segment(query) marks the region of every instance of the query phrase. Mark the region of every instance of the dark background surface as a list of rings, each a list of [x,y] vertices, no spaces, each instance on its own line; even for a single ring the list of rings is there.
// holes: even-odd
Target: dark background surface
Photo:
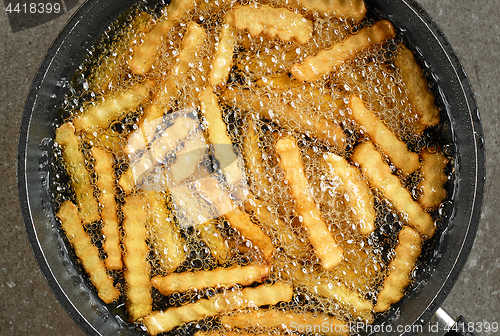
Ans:
[[[30,29],[13,33],[4,7],[0,2],[0,126],[2,130],[0,136],[0,211],[1,215],[0,248],[0,335],[85,335],[59,304],[42,275],[34,258],[25,233],[19,205],[16,178],[17,139],[25,100],[31,83],[46,52],[71,15],[84,1],[80,0],[77,6],[52,21]],[[499,109],[500,103],[499,81],[500,77],[500,8],[495,0],[419,0],[422,5],[442,29],[461,60],[475,93],[483,124],[486,146],[487,181],[485,187],[485,195],[480,224],[476,239],[467,263],[455,286],[442,306],[453,317],[463,314],[474,323],[495,322],[500,323],[500,234],[498,229],[500,196],[499,186],[500,170],[500,137],[498,133],[500,125]],[[494,335],[499,333],[478,332],[479,335]]]

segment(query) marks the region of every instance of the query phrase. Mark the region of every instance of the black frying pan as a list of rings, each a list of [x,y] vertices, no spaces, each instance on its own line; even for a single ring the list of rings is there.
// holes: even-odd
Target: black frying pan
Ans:
[[[48,52],[31,87],[25,107],[20,133],[18,155],[18,183],[22,210],[27,231],[34,254],[44,275],[59,301],[79,326],[89,335],[142,335],[146,332],[134,328],[122,320],[119,308],[114,311],[102,303],[82,273],[80,266],[75,261],[57,227],[48,184],[50,171],[49,162],[51,156],[55,123],[66,89],[63,83],[70,78],[85,56],[86,52],[100,36],[104,29],[136,1],[130,0],[92,0],[85,3],[69,22]],[[438,239],[436,253],[429,258],[423,272],[418,272],[416,283],[401,302],[387,314],[375,322],[389,326],[384,334],[396,334],[397,326],[424,326],[448,295],[465,263],[473,243],[479,220],[485,174],[483,136],[477,108],[470,85],[457,57],[441,31],[424,10],[414,0],[367,0],[368,5],[376,9],[384,17],[390,20],[402,31],[410,45],[425,64],[436,85],[435,89],[450,125],[449,135],[453,141],[455,178],[449,189],[452,201],[447,220]],[[404,334],[412,335],[417,328]]]

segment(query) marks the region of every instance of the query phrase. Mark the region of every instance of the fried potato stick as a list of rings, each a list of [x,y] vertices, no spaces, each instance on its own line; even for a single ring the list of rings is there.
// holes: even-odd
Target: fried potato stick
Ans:
[[[421,169],[422,175],[422,181],[420,185],[422,192],[419,200],[424,209],[429,210],[435,210],[446,197],[447,194],[444,185],[447,181],[447,176],[444,171],[445,168],[449,161],[443,154],[438,152],[431,154],[428,150],[424,150],[420,153],[424,164]]]
[[[301,5],[307,9],[316,11],[325,15],[333,15],[337,17],[342,17],[349,18],[353,19],[358,22],[362,21],[366,14],[366,8],[365,4],[363,0],[347,0],[349,1],[341,0],[297,0]]]
[[[256,36],[261,34],[272,37],[276,36],[285,41],[294,41],[300,44],[307,42],[311,38],[313,30],[313,26],[312,22],[301,15],[293,12],[285,8],[274,8],[268,5],[250,4],[252,5],[241,6],[237,7],[233,10],[236,27],[240,30],[248,29],[251,35]]]
[[[378,145],[396,167],[397,168],[402,170],[407,174],[411,174],[420,167],[419,154],[409,151],[405,143],[397,138],[395,134],[371,111],[367,109],[362,99],[356,96],[351,96],[350,101],[351,117],[355,120],[358,125],[364,128],[372,141]]]
[[[115,198],[115,186],[114,159],[113,154],[109,153],[104,150],[94,146],[92,149],[92,155],[95,160],[94,169],[97,176],[97,187],[100,191],[99,202],[101,206],[102,232],[105,238],[102,248],[107,254],[105,261],[106,268],[113,270],[121,270],[123,265],[120,247],[120,241],[119,222],[117,212],[117,204]]]
[[[377,22],[372,26],[362,28],[359,32],[354,35],[349,35],[344,41],[334,44],[331,48],[320,51],[316,56],[307,56],[301,64],[294,64],[291,69],[291,73],[296,79],[310,82],[314,82],[323,76],[332,72],[339,66],[346,61],[350,59],[355,58],[358,53],[395,37],[395,29],[389,21],[382,20]]]
[[[76,255],[80,260],[84,268],[96,289],[100,298],[106,303],[110,303],[116,300],[120,295],[119,290],[114,287],[112,278],[107,275],[105,266],[99,257],[99,251],[92,243],[91,239],[84,230],[77,207],[71,201],[66,201],[61,206],[57,214],[67,238],[73,247]]]
[[[429,214],[424,211],[418,202],[414,201],[409,191],[401,185],[399,178],[391,173],[388,165],[384,163],[379,152],[373,148],[373,144],[370,140],[357,145],[351,158],[352,161],[359,163],[362,172],[368,179],[372,187],[378,189],[383,192],[384,196],[391,201],[397,211],[403,213],[408,224],[416,229],[419,233],[428,238],[432,237],[435,230],[432,218]]]
[[[126,305],[130,319],[134,321],[145,316],[151,312],[152,308],[152,298],[150,290],[150,273],[149,264],[147,259],[148,251],[148,246],[146,242],[147,236],[146,223],[147,225],[146,203],[144,199],[141,195],[130,195],[125,198],[125,202],[122,208],[124,218],[122,224],[125,235],[123,239],[124,252],[123,259],[125,268],[123,276],[126,283],[126,287],[125,292],[127,300]]]
[[[75,192],[75,196],[82,220],[86,225],[100,219],[98,202],[94,196],[94,189],[91,183],[89,173],[86,168],[83,153],[79,150],[80,143],[79,139],[75,133],[75,128],[71,122],[61,125],[56,131],[55,141],[62,147],[62,153],[66,166],[66,170],[70,178],[72,186]]]
[[[160,291],[164,295],[170,295],[176,292],[185,292],[191,288],[202,289],[209,287],[230,286],[237,284],[244,286],[248,286],[256,282],[262,282],[269,274],[270,268],[266,265],[250,265],[248,266],[234,266],[230,268],[219,268],[209,271],[174,273],[164,276],[155,276],[151,281],[152,285]]]
[[[234,22],[234,17],[232,12],[228,12],[224,18],[224,23],[221,29],[220,35],[214,60],[212,66],[208,81],[208,84],[214,88],[225,85],[228,79],[233,63],[233,55],[236,44],[237,34]]]
[[[407,47],[402,46],[396,56],[395,63],[396,66],[399,70],[404,83],[407,89],[409,99],[419,118],[420,123],[426,126],[434,126],[439,124],[440,118],[440,112],[435,102],[434,96],[429,88],[428,82],[423,73],[412,52]]]
[[[150,335],[156,335],[163,332],[167,332],[182,324],[192,321],[200,320],[206,317],[213,316],[221,312],[247,308],[254,308],[265,305],[274,305],[282,301],[287,302],[291,300],[293,296],[293,288],[289,285],[278,282],[270,286],[266,285],[261,285],[257,287],[247,287],[240,291],[235,291],[227,290],[225,293],[217,294],[209,299],[203,299],[193,303],[178,307],[170,308],[163,311],[155,311],[144,318],[144,323]]]
[[[343,253],[340,247],[329,230],[327,225],[321,216],[321,214],[313,199],[309,194],[309,189],[307,177],[305,175],[300,152],[295,139],[290,136],[279,139],[276,145],[276,150],[280,157],[279,163],[285,173],[285,175],[291,189],[292,196],[296,203],[297,211],[302,218],[302,225],[308,230],[308,238],[314,247],[316,255],[320,258],[325,269],[330,270],[340,263],[343,257]]]
[[[300,330],[309,333],[320,333],[327,336],[347,336],[349,333],[349,326],[337,319],[326,315],[320,316],[315,316],[310,312],[297,313],[280,311],[268,309],[253,310],[255,311],[237,313],[233,315],[221,315],[221,324],[226,328],[238,328],[242,329],[257,328],[279,328],[289,332]]]
[[[134,47],[132,56],[128,63],[131,70],[134,74],[143,75],[148,72],[156,60],[162,43],[167,36],[171,29],[178,25],[184,16],[188,13],[193,10],[198,0],[172,0],[165,11],[166,12],[157,24],[147,33],[145,35],[142,43]]]
[[[209,248],[212,256],[215,259],[221,264],[226,263],[231,255],[231,250],[229,246],[220,232],[217,228],[217,223],[218,225],[223,218],[219,217],[198,225],[196,228],[198,232],[201,239]]]
[[[398,236],[399,242],[395,249],[396,257],[390,261],[389,268],[389,274],[384,281],[383,288],[380,292],[378,298],[377,303],[374,309],[377,312],[381,312],[387,310],[391,304],[397,302],[403,298],[404,294],[404,290],[410,282],[411,273],[421,252],[421,246],[422,242],[419,234],[409,227],[403,227]]]
[[[373,201],[373,194],[368,183],[357,168],[349,164],[349,162],[342,157],[329,152],[323,158],[329,167],[329,174],[340,178],[343,184],[343,188],[347,195],[345,199],[351,210],[354,218],[359,224],[359,230],[364,235],[370,234],[375,228],[375,213]]]

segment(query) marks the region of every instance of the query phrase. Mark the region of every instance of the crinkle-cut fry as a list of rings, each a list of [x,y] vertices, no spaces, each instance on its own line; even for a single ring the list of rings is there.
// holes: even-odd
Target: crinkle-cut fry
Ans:
[[[212,257],[218,261],[221,265],[227,262],[231,254],[231,250],[229,246],[219,230],[217,228],[217,224],[222,220],[220,216],[217,218],[198,225],[196,228],[199,234],[199,236],[204,243],[209,247]]]
[[[107,268],[113,270],[121,270],[123,265],[120,247],[120,242],[119,221],[117,213],[117,204],[115,198],[115,190],[114,159],[113,154],[109,153],[102,149],[94,146],[92,149],[92,155],[95,161],[94,168],[97,178],[97,187],[100,191],[99,202],[101,206],[102,232],[105,238],[104,242],[102,246],[107,255],[105,262]]]
[[[124,91],[114,94],[107,95],[93,105],[88,107],[83,113],[75,118],[73,122],[76,130],[89,132],[97,128],[105,129],[109,127],[110,123],[128,112],[136,110],[141,105],[146,103],[150,98],[150,94],[155,84],[150,80],[135,84],[131,86]]]
[[[90,175],[86,168],[85,161],[83,154],[79,149],[80,143],[78,136],[75,133],[75,129],[72,123],[68,122],[60,126],[56,131],[55,141],[62,147],[62,153],[66,166],[66,170],[70,178],[72,186],[75,192],[75,196],[82,220],[86,224],[99,220],[99,208],[97,200],[94,196],[94,189],[90,180]]]
[[[421,169],[422,177],[422,181],[420,185],[422,192],[419,200],[424,209],[429,210],[435,210],[446,197],[447,194],[444,185],[447,181],[447,176],[444,171],[444,170],[449,161],[441,152],[431,153],[427,150],[422,150],[421,155],[424,164]]]
[[[315,332],[328,336],[347,336],[349,333],[349,326],[337,319],[326,315],[320,316],[315,316],[310,312],[294,313],[268,309],[261,309],[248,312],[242,312],[231,315],[221,315],[221,324],[226,328],[238,328],[243,329],[264,328],[268,329],[275,328],[280,328],[286,331],[291,332],[301,330],[311,333]]]
[[[395,37],[395,29],[389,21],[382,20],[377,22],[372,26],[362,28],[360,31],[353,35],[349,35],[344,41],[334,44],[331,48],[320,51],[317,55],[306,57],[302,63],[292,65],[291,72],[296,79],[304,81],[313,82],[332,72],[343,63],[351,59],[355,58],[358,53]]]
[[[374,309],[377,312],[381,312],[389,309],[390,305],[402,299],[404,295],[404,290],[409,283],[410,283],[411,273],[420,254],[422,242],[419,234],[409,227],[404,226],[398,236],[399,242],[395,249],[395,256],[391,261],[389,265],[389,274],[384,281],[382,290],[380,291],[376,305]]]
[[[440,118],[440,112],[435,102],[435,98],[429,87],[427,80],[425,77],[421,68],[415,59],[412,51],[403,45],[396,55],[395,64],[399,70],[402,78],[407,90],[408,97],[419,118],[419,122],[426,126],[434,126],[439,124]]]
[[[152,308],[152,298],[150,290],[150,272],[148,260],[147,230],[146,227],[147,222],[146,203],[142,195],[134,194],[126,197],[122,210],[124,218],[122,224],[125,235],[123,238],[124,253],[123,260],[125,268],[123,276],[126,283],[126,287],[125,292],[127,301],[126,306],[130,319],[134,321],[145,316],[151,312]]]
[[[266,305],[274,305],[280,302],[287,302],[291,300],[293,296],[293,289],[290,285],[278,282],[270,286],[266,285],[262,285],[255,287],[247,287],[240,291],[227,290],[225,293],[217,294],[209,299],[203,299],[193,303],[178,307],[170,308],[163,311],[155,311],[144,318],[144,323],[150,335],[156,335],[163,332],[167,332],[182,324],[192,321],[200,320],[206,317],[213,316],[222,312],[248,308],[254,308]]]
[[[329,167],[328,173],[341,179],[343,186],[344,192],[347,193],[347,197],[344,197],[351,210],[354,218],[359,224],[359,230],[364,235],[370,234],[375,228],[375,219],[376,215],[373,202],[373,194],[367,181],[362,175],[358,168],[354,167],[346,160],[342,157],[332,153],[328,153],[323,158]]]
[[[403,171],[407,174],[411,174],[419,168],[420,164],[419,159],[419,154],[409,151],[405,143],[397,138],[395,134],[371,111],[367,108],[362,99],[356,96],[352,96],[350,99],[351,116],[359,126],[363,127],[366,132],[372,141],[377,144],[388,157],[395,166]]]
[[[224,23],[221,29],[219,40],[217,46],[215,57],[212,66],[208,81],[208,84],[214,88],[225,85],[228,79],[233,63],[233,58],[234,50],[236,45],[237,33],[234,21],[234,17],[232,12],[228,12],[224,18]]]
[[[322,265],[325,269],[330,270],[343,260],[343,254],[342,250],[335,240],[326,223],[321,217],[321,213],[310,194],[308,182],[301,159],[301,154],[295,139],[289,135],[277,141],[276,150],[280,157],[279,163],[285,173],[286,180],[287,180],[291,189],[291,193],[296,203],[297,211],[302,218],[302,226],[307,229],[309,240],[315,249],[315,254],[322,260]]]
[[[258,95],[249,91],[232,87],[224,91],[222,97],[222,101],[229,106],[241,109],[245,111],[250,111],[272,121],[278,123],[280,127],[299,133],[308,135],[319,140],[328,146],[335,146],[342,150],[346,147],[346,136],[340,126],[331,120],[322,115],[314,116],[309,115],[302,111],[294,108],[289,104],[285,104],[277,106],[270,106],[271,99],[264,95]]]
[[[76,206],[71,201],[66,201],[61,206],[57,214],[67,238],[73,247],[76,255],[80,260],[83,266],[90,278],[98,293],[98,296],[106,303],[110,303],[116,300],[120,295],[119,290],[114,287],[112,278],[107,275],[105,266],[99,257],[99,250],[92,244],[91,239],[85,231]]]
[[[185,252],[183,248],[184,241],[180,234],[180,230],[176,225],[172,214],[166,205],[166,194],[152,190],[145,193],[145,197],[150,216],[152,241],[155,248],[159,255],[160,260],[160,264],[165,271],[170,273],[176,270],[185,259]]]
[[[172,0],[168,6],[166,12],[157,24],[147,33],[145,35],[142,43],[134,47],[131,59],[129,60],[128,64],[132,72],[135,74],[143,75],[148,72],[156,60],[163,41],[167,36],[170,30],[179,24],[183,17],[188,13],[193,10],[198,1],[196,0]]]
[[[312,22],[301,15],[293,12],[285,8],[274,8],[268,5],[249,4],[251,5],[241,6],[234,8],[234,19],[236,27],[240,30],[248,29],[251,35],[256,36],[261,34],[272,37],[276,36],[285,41],[294,41],[301,44],[305,43],[311,38],[313,30],[313,26]]]
[[[366,8],[365,4],[363,0],[298,0],[299,4],[309,10],[313,10],[325,15],[333,15],[337,17],[351,18],[358,22],[362,21],[366,14]]]
[[[153,286],[159,290],[164,295],[170,295],[176,292],[184,292],[192,288],[201,289],[212,287],[227,286],[231,286],[239,284],[245,287],[257,282],[262,282],[269,274],[269,266],[262,264],[245,266],[234,266],[230,268],[218,268],[209,271],[191,272],[173,273],[166,276],[155,276],[151,281]]]
[[[419,233],[428,238],[432,237],[435,230],[432,218],[429,214],[424,211],[418,202],[414,201],[409,191],[401,185],[399,178],[391,173],[390,168],[383,160],[379,152],[374,148],[372,141],[366,141],[357,145],[351,158],[352,161],[359,163],[362,172],[368,179],[372,188],[376,188],[380,190],[388,200],[392,202],[396,210],[404,214],[405,218],[409,225],[415,228]]]

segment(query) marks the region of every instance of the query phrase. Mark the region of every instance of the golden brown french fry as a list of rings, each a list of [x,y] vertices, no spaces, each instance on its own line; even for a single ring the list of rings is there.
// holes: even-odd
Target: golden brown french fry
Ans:
[[[391,261],[389,267],[389,274],[384,281],[383,288],[380,292],[378,298],[377,303],[374,309],[377,312],[385,311],[389,308],[391,304],[397,302],[403,298],[406,286],[410,283],[411,273],[421,252],[421,246],[422,242],[419,234],[409,227],[403,227],[398,236],[399,242],[395,249],[396,256]]]
[[[107,255],[105,262],[107,268],[113,270],[118,270],[122,269],[122,262],[120,246],[120,241],[119,222],[117,212],[117,205],[115,199],[114,159],[113,154],[109,153],[104,150],[94,146],[92,149],[92,155],[95,160],[94,169],[97,176],[97,187],[100,191],[99,200],[101,207],[102,233],[105,238],[103,245],[103,249]]]
[[[165,194],[157,191],[146,191],[145,197],[151,219],[151,232],[153,244],[159,254],[160,260],[160,264],[165,271],[170,273],[176,270],[185,259],[184,245],[184,241],[180,235],[179,229],[175,224],[173,216],[166,206],[166,201]]]
[[[234,17],[232,12],[228,12],[224,17],[224,23],[221,29],[220,36],[214,60],[212,66],[208,81],[208,84],[214,88],[225,85],[228,79],[233,63],[233,57],[234,49],[236,45],[237,33],[234,22]]]
[[[75,196],[79,209],[82,220],[86,225],[100,219],[98,203],[94,195],[94,189],[91,184],[89,172],[86,170],[85,161],[83,154],[79,149],[80,145],[79,139],[75,133],[75,129],[72,123],[68,122],[60,126],[56,131],[56,136],[55,140],[62,148],[62,154],[66,165],[66,169],[71,181],[71,184],[75,192]]]
[[[170,295],[175,292],[185,292],[191,288],[202,289],[210,287],[231,286],[238,284],[244,286],[248,286],[256,282],[262,282],[269,274],[269,267],[262,264],[260,265],[238,266],[234,266],[230,268],[219,268],[209,271],[174,273],[164,276],[155,276],[151,281],[153,286],[159,290],[164,295]]]
[[[302,216],[302,225],[308,230],[308,238],[314,247],[316,255],[320,258],[325,269],[330,270],[340,263],[343,257],[341,248],[338,245],[325,222],[322,218],[319,210],[309,192],[308,180],[305,175],[300,152],[295,139],[290,136],[279,139],[276,145],[276,150],[281,159],[279,163],[285,173],[286,178],[290,186],[292,195],[296,203],[297,212]]]
[[[67,238],[73,247],[76,255],[78,257],[96,289],[100,298],[106,303],[110,303],[116,300],[120,296],[120,292],[114,287],[112,278],[107,275],[105,266],[99,257],[99,250],[92,244],[91,239],[84,230],[82,222],[79,215],[77,207],[69,201],[65,201],[61,206],[57,214]]]
[[[241,6],[237,7],[233,10],[236,27],[240,30],[248,29],[251,35],[256,36],[261,34],[272,37],[278,36],[281,40],[289,41],[293,40],[301,44],[305,43],[311,38],[313,30],[313,26],[312,22],[301,15],[293,12],[285,8],[274,8],[268,5],[250,4],[252,5]]]
[[[424,211],[418,202],[414,201],[409,191],[401,185],[399,178],[390,172],[390,167],[384,163],[379,152],[375,150],[371,141],[366,141],[355,147],[351,160],[360,164],[362,172],[368,179],[372,187],[378,189],[383,192],[384,196],[391,201],[397,211],[403,213],[405,220],[421,234],[429,239],[433,235],[435,230],[432,218],[429,214]]]
[[[132,57],[128,62],[129,66],[133,73],[142,75],[147,73],[156,60],[163,40],[166,38],[171,29],[178,25],[184,16],[188,13],[193,10],[197,2],[196,0],[172,0],[166,10],[165,13],[158,23],[147,33],[145,35],[142,43],[134,47]]]
[[[350,99],[351,116],[359,126],[363,127],[366,132],[369,136],[371,140],[379,146],[397,168],[403,170],[406,174],[410,174],[417,170],[420,165],[418,153],[410,152],[404,142],[398,139],[394,133],[371,111],[367,109],[362,99],[356,96],[352,96]]]
[[[88,132],[98,128],[105,129],[109,127],[110,123],[128,112],[136,110],[140,105],[144,104],[149,100],[151,91],[154,86],[154,82],[148,79],[147,81],[130,86],[127,90],[114,94],[104,96],[101,101],[95,103],[95,105],[89,107],[80,115],[73,120],[76,130],[81,131],[83,130]]]
[[[375,217],[376,215],[373,202],[373,194],[368,183],[357,168],[349,164],[349,162],[342,157],[329,152],[323,158],[329,167],[328,173],[332,176],[336,176],[342,180],[344,192],[347,193],[346,201],[352,211],[353,217],[359,224],[359,230],[364,235],[369,235],[375,228]]]
[[[359,32],[354,35],[349,35],[344,41],[334,44],[331,48],[320,51],[316,56],[307,56],[301,64],[294,64],[291,69],[292,75],[299,80],[311,82],[314,82],[323,76],[330,73],[347,60],[355,58],[358,53],[395,37],[395,32],[394,28],[390,22],[386,20],[382,20],[377,22],[372,26],[362,28]]]
[[[419,200],[424,209],[429,210],[435,210],[446,197],[446,190],[444,189],[444,185],[447,181],[447,176],[444,171],[445,168],[449,160],[441,153],[437,152],[432,154],[426,150],[422,150],[421,155],[424,164],[421,169],[422,175],[422,181],[420,185],[422,192]]]
[[[424,75],[413,54],[407,47],[402,46],[396,56],[395,65],[399,70],[402,78],[407,90],[408,97],[419,118],[420,123],[427,126],[434,126],[439,124],[440,118],[440,112],[435,102],[434,96],[430,90],[427,80]]]
[[[337,319],[326,315],[320,316],[315,316],[310,312],[295,313],[291,312],[286,312],[268,309],[261,309],[248,312],[242,312],[231,315],[221,315],[221,324],[226,328],[238,328],[242,329],[255,328],[280,328],[289,332],[295,332],[318,333],[329,336],[345,336],[349,334],[349,326]]]
[[[298,0],[299,3],[304,7],[310,10],[314,10],[320,13],[328,15],[333,15],[337,17],[342,17],[349,18],[353,19],[358,22],[362,21],[365,16],[366,12],[366,8],[365,4],[363,0],[347,0],[349,1],[341,0]]]
[[[188,322],[202,319],[206,317],[215,315],[221,312],[260,306],[267,305],[274,305],[282,301],[287,302],[291,300],[293,295],[293,288],[289,285],[278,282],[270,286],[266,285],[261,285],[257,287],[249,287],[239,291],[234,291],[228,290],[224,293],[215,295],[208,300],[203,299],[193,303],[178,307],[170,308],[163,311],[155,311],[144,318],[144,323],[150,335],[156,335],[163,332],[167,332],[178,326]]]
[[[145,316],[151,312],[152,308],[152,298],[150,290],[150,272],[148,260],[148,246],[146,242],[147,236],[146,223],[147,225],[146,202],[142,196],[133,194],[126,197],[122,210],[124,218],[122,224],[125,235],[123,239],[124,252],[123,259],[125,270],[123,275],[126,283],[126,287],[125,292],[127,300],[126,305],[130,319],[134,321]]]
[[[198,232],[200,237],[207,246],[209,247],[212,257],[218,261],[221,265],[227,262],[231,254],[231,250],[226,242],[224,238],[219,231],[216,226],[222,219],[219,217],[217,218],[198,225],[196,228]]]

